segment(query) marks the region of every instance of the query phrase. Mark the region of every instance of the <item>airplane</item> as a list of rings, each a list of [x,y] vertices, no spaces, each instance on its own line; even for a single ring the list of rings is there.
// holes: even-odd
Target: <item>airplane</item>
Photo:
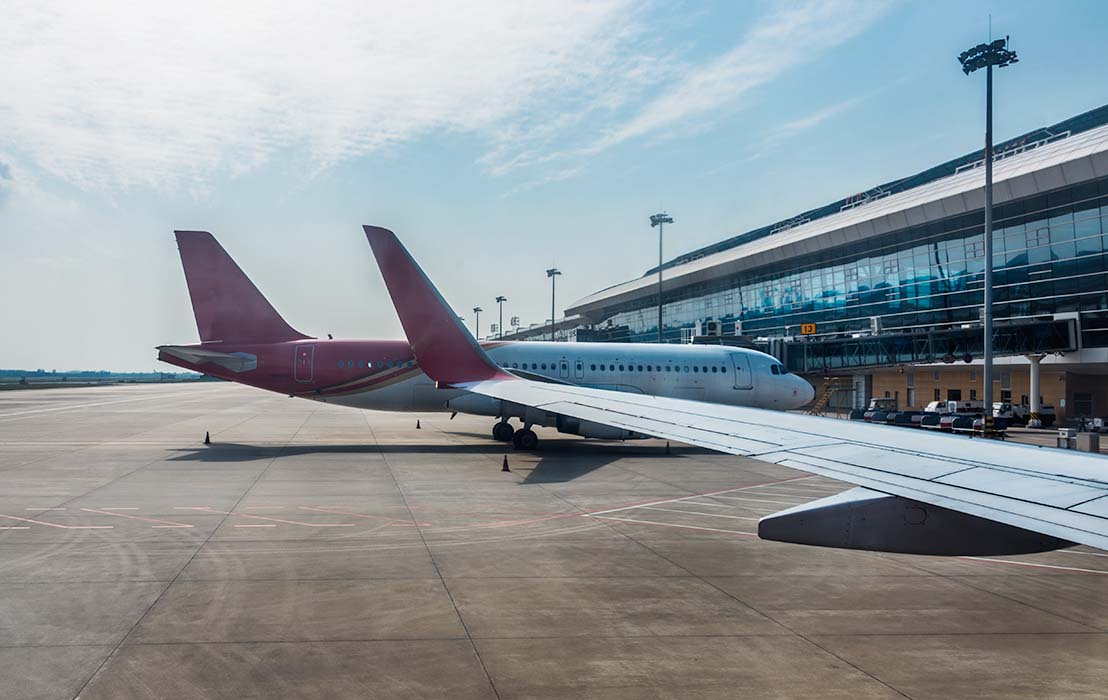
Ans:
[[[539,444],[533,425],[551,426],[562,432],[592,438],[625,440],[646,437],[638,433],[568,417],[552,421],[528,418],[526,410],[495,399],[458,390],[440,391],[422,371],[405,340],[344,340],[313,338],[297,331],[286,322],[210,233],[201,231],[175,231],[176,237],[201,343],[157,346],[159,360],[187,369],[290,396],[363,409],[398,411],[446,411],[497,417],[491,436],[529,451]],[[538,381],[599,387],[623,392],[695,398],[712,402],[788,410],[810,403],[815,391],[807,381],[788,372],[777,359],[755,350],[722,346],[612,343],[516,342],[485,342],[484,349],[505,369]],[[525,422],[524,430],[516,430],[508,420],[516,416]]]
[[[460,390],[526,407],[530,416],[538,414],[592,422],[766,462],[854,484],[854,489],[761,518],[757,532],[762,539],[849,549],[933,555],[985,556],[1049,551],[1081,544],[1108,550],[1108,457],[963,436],[907,432],[895,427],[739,406],[712,404],[678,398],[621,393],[591,387],[544,383],[517,375],[497,365],[471,337],[395,235],[386,228],[363,227],[416,359],[441,390]]]

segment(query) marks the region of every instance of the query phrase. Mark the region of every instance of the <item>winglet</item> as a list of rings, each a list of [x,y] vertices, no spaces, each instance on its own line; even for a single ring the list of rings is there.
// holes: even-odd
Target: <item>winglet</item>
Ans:
[[[482,349],[392,231],[369,225],[363,227],[411,347],[422,370],[439,384],[449,385],[494,379],[514,379],[512,375],[501,370]]]

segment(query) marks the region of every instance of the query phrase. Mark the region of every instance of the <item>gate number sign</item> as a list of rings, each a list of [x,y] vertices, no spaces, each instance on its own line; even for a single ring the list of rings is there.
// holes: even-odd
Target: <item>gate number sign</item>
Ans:
[[[815,323],[802,323],[800,329],[801,335],[811,335],[816,334],[817,331]]]

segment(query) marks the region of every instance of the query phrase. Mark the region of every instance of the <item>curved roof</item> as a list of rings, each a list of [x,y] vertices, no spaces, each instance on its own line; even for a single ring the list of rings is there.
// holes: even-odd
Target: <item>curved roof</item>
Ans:
[[[970,160],[950,174],[909,189],[889,194],[786,229],[668,267],[663,288],[669,290],[862,240],[905,228],[984,208],[984,169]],[[1108,124],[1101,125],[1061,138],[1056,136],[1039,146],[1025,150],[1015,149],[998,153],[994,163],[994,205],[1108,175]],[[605,308],[656,294],[656,268],[642,277],[615,285],[582,298],[566,309],[566,314],[596,315]],[[1108,113],[1108,106],[1093,111]]]

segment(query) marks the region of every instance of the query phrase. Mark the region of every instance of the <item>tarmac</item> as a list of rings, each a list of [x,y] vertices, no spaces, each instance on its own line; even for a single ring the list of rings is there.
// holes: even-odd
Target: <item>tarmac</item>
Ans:
[[[519,454],[488,438],[491,419],[462,416],[361,412],[221,383],[6,391],[0,403],[0,699],[356,698],[546,699],[733,698],[1103,698],[1108,687],[1108,554],[1084,547],[1040,555],[993,558],[934,558],[832,550],[761,541],[753,534],[760,516],[847,488],[844,484],[757,462],[654,441],[619,443],[588,441],[540,429],[541,450]]]

